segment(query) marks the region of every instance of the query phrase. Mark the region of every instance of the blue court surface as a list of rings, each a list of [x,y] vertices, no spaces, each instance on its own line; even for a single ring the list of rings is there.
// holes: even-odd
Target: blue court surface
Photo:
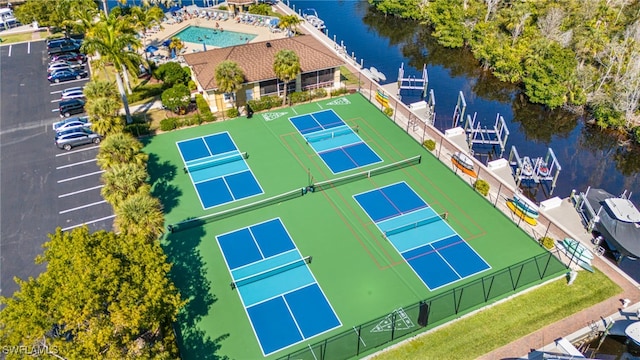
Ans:
[[[291,122],[328,167],[335,174],[376,163],[381,162],[381,158],[364,142],[354,130],[344,123],[344,122],[332,109],[311,113],[290,118]]]
[[[431,291],[486,270],[490,269],[489,264],[461,237],[449,225],[440,214],[436,213],[406,182],[400,182],[353,196],[354,198],[423,282]]]
[[[341,326],[341,323],[303,258],[280,219],[276,218],[228,233],[216,236],[217,241],[233,280],[232,287],[238,291],[263,353],[265,356]]]
[[[228,132],[223,132],[201,137],[181,141],[176,143],[185,165],[185,169],[189,174],[204,210],[219,205],[260,194],[264,192],[247,164],[243,155],[237,148]]]

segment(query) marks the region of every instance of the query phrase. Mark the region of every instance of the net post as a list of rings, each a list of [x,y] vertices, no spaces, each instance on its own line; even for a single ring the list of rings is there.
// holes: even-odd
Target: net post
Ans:
[[[313,258],[312,256],[309,256],[307,257],[308,259],[307,263],[311,264],[310,263],[312,262]]]
[[[235,290],[236,289],[236,285],[235,282],[231,282],[230,285],[231,290]]]

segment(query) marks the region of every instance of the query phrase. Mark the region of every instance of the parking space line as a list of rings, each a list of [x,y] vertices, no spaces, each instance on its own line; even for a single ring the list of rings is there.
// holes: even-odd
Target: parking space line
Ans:
[[[87,160],[70,164],[65,165],[57,167],[56,166],[56,170],[58,170],[71,167],[96,161],[96,159],[89,159],[91,160]]]
[[[31,42],[28,42],[27,53],[30,54],[30,48]]]
[[[67,151],[63,153],[57,154],[54,156],[58,157],[76,153],[89,150],[96,149],[100,147],[98,144],[97,146],[87,147],[77,150],[71,151]]]
[[[80,190],[69,193],[63,194],[58,196],[58,198],[62,198],[66,197],[71,196],[85,192],[97,189],[104,187],[104,185],[98,185],[100,186],[96,186],[89,188]]]
[[[102,201],[92,203],[69,209],[60,211],[59,214],[63,214],[82,209],[93,206],[98,205],[104,203],[106,203],[106,200],[102,200]]]
[[[98,171],[86,174],[73,177],[60,180],[57,181],[57,183],[62,183],[75,180],[78,179],[94,175],[104,173],[105,171],[106,170],[102,170]]]
[[[115,217],[115,215],[111,215],[109,216],[97,219],[79,224],[71,226],[64,228],[60,229],[63,231],[67,231],[84,225],[87,225],[110,219]]]
[[[50,103],[54,103],[59,102],[62,100],[60,99],[55,99],[50,101],[52,102]]]
[[[84,81],[88,81],[87,80],[86,78],[81,78],[83,79],[78,79],[67,81],[56,83],[54,83],[50,84],[50,87],[72,83]]]
[[[12,49],[12,45],[9,45],[8,57],[11,57]]]

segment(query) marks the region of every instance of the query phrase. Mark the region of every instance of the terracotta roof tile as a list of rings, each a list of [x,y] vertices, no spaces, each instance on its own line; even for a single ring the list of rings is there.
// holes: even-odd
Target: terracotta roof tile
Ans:
[[[276,77],[273,71],[273,60],[277,52],[284,49],[292,50],[297,54],[300,60],[302,73],[342,66],[345,62],[312,36],[303,35],[294,37],[246,44],[230,47],[216,49],[184,55],[186,63],[191,66],[198,81],[205,90],[215,89],[215,66],[225,60],[231,60],[237,63],[245,73],[245,82],[250,83],[272,79]]]

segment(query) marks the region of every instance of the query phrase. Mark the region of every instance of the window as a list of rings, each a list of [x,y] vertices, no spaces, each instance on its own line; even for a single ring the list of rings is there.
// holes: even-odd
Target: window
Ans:
[[[224,102],[233,102],[233,93],[225,93],[223,94],[224,100]]]
[[[330,87],[333,85],[334,77],[334,68],[310,72],[301,75],[301,81],[302,89],[306,90],[325,87]]]

